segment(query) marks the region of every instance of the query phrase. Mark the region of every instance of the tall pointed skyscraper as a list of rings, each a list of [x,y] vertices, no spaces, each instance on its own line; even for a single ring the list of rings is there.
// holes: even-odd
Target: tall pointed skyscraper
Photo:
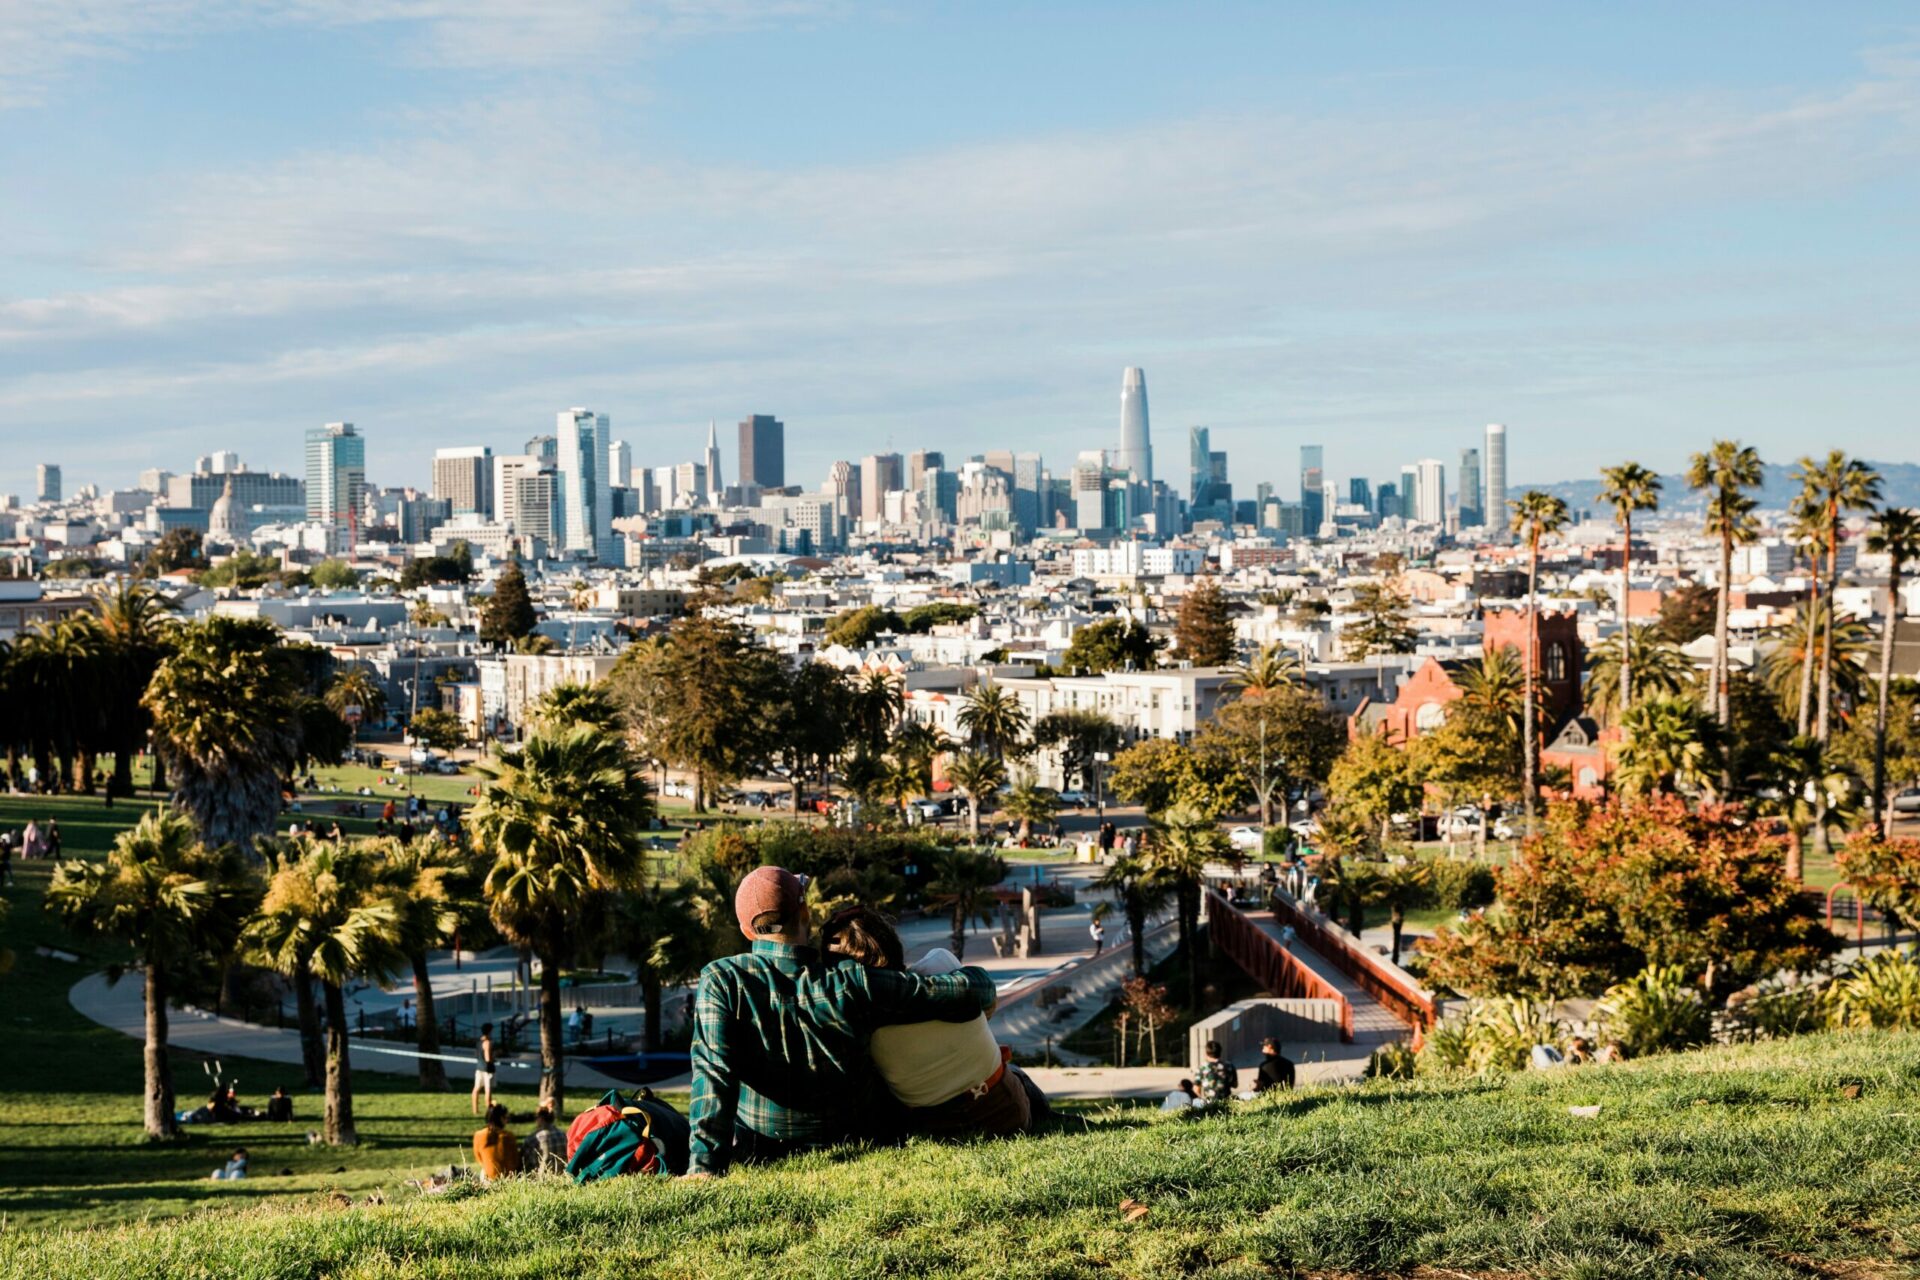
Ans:
[[[704,465],[707,485],[710,493],[718,494],[724,491],[724,484],[721,471],[720,455],[717,440],[717,428],[714,420],[710,419],[709,428],[709,438],[705,448]]]
[[[1120,450],[1117,462],[1118,469],[1132,472],[1138,484],[1151,486],[1153,479],[1147,397],[1143,371],[1135,366],[1124,369],[1121,397],[1121,423]]]

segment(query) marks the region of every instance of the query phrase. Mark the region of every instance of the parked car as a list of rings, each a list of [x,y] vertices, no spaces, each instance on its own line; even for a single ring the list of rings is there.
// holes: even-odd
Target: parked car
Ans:
[[[1059,804],[1066,807],[1081,808],[1086,807],[1090,802],[1088,796],[1084,791],[1076,789],[1066,789],[1059,792],[1057,796]]]
[[[1308,818],[1295,821],[1289,825],[1289,829],[1298,837],[1302,839],[1308,839],[1318,836],[1321,831],[1320,824],[1314,819]]]
[[[1264,847],[1264,834],[1258,827],[1244,825],[1232,828],[1228,834],[1229,842],[1234,849],[1244,852],[1258,852]]]
[[[1911,787],[1903,790],[1894,796],[1891,802],[1891,807],[1895,813],[1908,814],[1920,813],[1920,787]]]
[[[912,803],[909,808],[921,821],[936,822],[947,815],[944,805],[940,800],[921,800]]]
[[[435,761],[432,767],[436,772],[443,775],[452,775],[460,772],[460,765],[452,759],[444,758]]]

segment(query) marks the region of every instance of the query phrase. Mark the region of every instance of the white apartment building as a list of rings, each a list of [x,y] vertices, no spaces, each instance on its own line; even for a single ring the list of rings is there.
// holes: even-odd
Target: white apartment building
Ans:
[[[566,683],[592,684],[608,676],[617,660],[616,654],[508,654],[477,659],[482,715],[489,730],[500,736],[518,736],[533,705],[551,689]]]

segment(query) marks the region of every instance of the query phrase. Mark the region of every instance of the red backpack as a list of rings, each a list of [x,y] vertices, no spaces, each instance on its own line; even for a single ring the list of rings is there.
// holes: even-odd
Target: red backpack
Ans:
[[[644,1089],[631,1099],[616,1089],[608,1091],[599,1104],[575,1117],[569,1127],[567,1141],[567,1172],[579,1183],[630,1174],[670,1175],[686,1171],[691,1128],[684,1117]]]

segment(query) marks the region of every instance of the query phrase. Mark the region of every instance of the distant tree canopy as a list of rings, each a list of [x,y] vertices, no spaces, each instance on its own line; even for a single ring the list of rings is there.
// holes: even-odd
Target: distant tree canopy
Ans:
[[[870,605],[840,612],[828,620],[825,635],[829,643],[854,648],[868,647],[884,632],[898,633],[905,627],[900,616],[888,609]]]
[[[465,540],[455,540],[445,553],[411,561],[404,567],[400,580],[402,590],[409,590],[431,584],[464,583],[471,579],[473,571],[473,559],[470,545]]]
[[[312,567],[309,573],[310,582],[314,587],[327,590],[345,589],[357,585],[359,574],[343,559],[327,559]]]
[[[242,548],[212,567],[199,572],[195,578],[202,586],[247,589],[257,588],[281,576],[282,567],[277,559]]]
[[[206,566],[202,551],[202,537],[198,531],[190,528],[174,528],[166,532],[148,551],[140,567],[141,576],[152,577],[173,572],[197,570]]]
[[[911,608],[900,620],[903,630],[915,634],[926,634],[938,625],[949,625],[969,620],[979,612],[974,606],[948,602],[935,602]]]
[[[1685,645],[1713,632],[1718,597],[1713,589],[1699,584],[1688,584],[1667,595],[1661,602],[1657,627],[1659,637],[1677,645]]]
[[[1076,630],[1060,662],[1061,668],[1068,672],[1100,673],[1130,668],[1142,670],[1155,668],[1161,642],[1154,639],[1143,624],[1133,620],[1115,618],[1093,623]]]

